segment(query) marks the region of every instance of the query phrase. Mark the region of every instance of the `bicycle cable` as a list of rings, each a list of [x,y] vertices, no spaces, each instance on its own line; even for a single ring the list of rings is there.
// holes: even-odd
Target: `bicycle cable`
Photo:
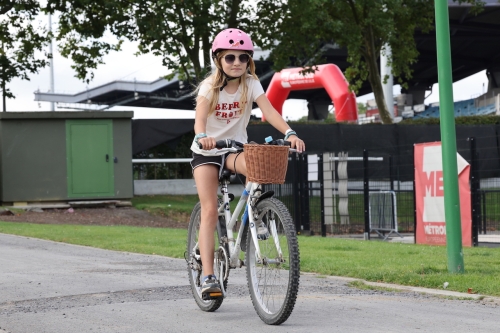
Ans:
[[[233,166],[235,174],[238,179],[243,186],[245,186],[245,185],[241,179],[238,173],[237,174],[236,165],[236,161],[239,156],[242,152],[240,152],[242,151],[238,152],[234,160]]]

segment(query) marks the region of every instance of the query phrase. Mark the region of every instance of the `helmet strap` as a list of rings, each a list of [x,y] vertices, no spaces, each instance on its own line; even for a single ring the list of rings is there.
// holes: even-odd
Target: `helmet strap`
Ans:
[[[222,91],[224,87],[228,84],[228,81],[231,81],[239,78],[241,77],[232,77],[228,75],[223,71],[222,71],[224,75],[224,81],[222,87],[221,86],[220,91]]]

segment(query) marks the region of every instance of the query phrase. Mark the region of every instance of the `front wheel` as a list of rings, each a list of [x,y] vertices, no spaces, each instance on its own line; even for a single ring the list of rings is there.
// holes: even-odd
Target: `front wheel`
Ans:
[[[201,221],[201,206],[199,201],[195,206],[191,215],[188,230],[186,258],[188,265],[188,273],[189,281],[194,298],[201,310],[208,312],[216,311],[221,305],[223,301],[223,297],[210,300],[203,300],[201,290],[202,266],[198,244],[199,232]],[[220,239],[218,232],[219,228],[214,232],[215,241],[214,256],[215,260],[214,265],[214,273],[218,278],[220,275],[220,260],[216,259],[220,257],[219,253],[219,245]],[[227,288],[227,277],[223,283],[225,288]],[[223,216],[219,218],[223,220]],[[220,223],[224,221],[219,221]]]
[[[263,221],[267,227],[270,235],[267,239],[258,241],[262,259],[260,263],[256,257],[256,248],[248,229],[246,258],[247,272],[247,281],[253,305],[260,318],[266,323],[272,325],[279,325],[288,319],[294,307],[298,293],[300,272],[300,263],[298,243],[294,224],[289,212],[282,202],[274,198],[261,200],[257,205],[255,214],[257,226]]]

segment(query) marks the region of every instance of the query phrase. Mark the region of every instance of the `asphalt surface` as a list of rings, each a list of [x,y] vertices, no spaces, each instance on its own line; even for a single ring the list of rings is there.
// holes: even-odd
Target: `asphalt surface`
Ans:
[[[229,294],[220,309],[213,313],[202,312],[195,304],[188,285],[185,261],[152,255],[142,255],[104,250],[8,235],[0,234],[0,333],[133,332],[242,332],[387,332],[497,332],[500,315],[500,299],[475,296],[477,300],[452,299],[435,296],[433,290],[409,289],[399,292],[360,290],[346,286],[350,279],[303,274],[297,303],[291,317],[280,326],[267,326],[257,316],[248,295],[244,269],[233,270],[230,275]],[[439,291],[444,294],[461,297],[470,295]]]

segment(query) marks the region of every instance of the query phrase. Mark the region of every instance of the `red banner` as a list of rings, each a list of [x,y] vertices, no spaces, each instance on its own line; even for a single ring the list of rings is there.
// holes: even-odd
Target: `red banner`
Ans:
[[[444,209],[444,193],[442,159],[441,142],[434,142],[432,143],[416,144],[414,153],[415,173],[415,190],[417,215],[416,232],[416,243],[420,244],[441,245],[446,245],[446,225]],[[457,162],[459,189],[460,205],[460,211],[462,231],[462,240],[463,246],[472,246],[472,230],[471,207],[471,199],[469,181],[470,165],[457,152]]]

